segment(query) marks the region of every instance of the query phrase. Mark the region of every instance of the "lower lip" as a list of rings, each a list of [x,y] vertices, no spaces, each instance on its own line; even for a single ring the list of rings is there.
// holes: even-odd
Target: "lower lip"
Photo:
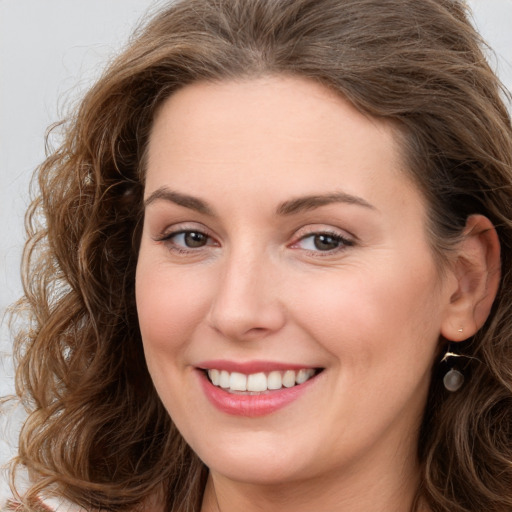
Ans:
[[[268,415],[281,409],[287,406],[296,400],[307,391],[316,380],[317,376],[311,378],[303,384],[297,385],[290,388],[283,388],[252,395],[246,394],[234,394],[212,384],[203,371],[199,370],[200,381],[207,398],[216,408],[225,413],[232,415],[248,417],[255,417]]]

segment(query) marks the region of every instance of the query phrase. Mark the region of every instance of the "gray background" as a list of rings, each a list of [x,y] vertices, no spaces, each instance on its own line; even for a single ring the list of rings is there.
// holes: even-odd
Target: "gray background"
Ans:
[[[24,237],[23,216],[29,202],[28,195],[29,181],[33,170],[44,157],[44,134],[47,126],[58,120],[95,79],[107,61],[119,51],[127,37],[143,16],[165,2],[160,0],[0,0],[0,320],[8,306],[20,295],[19,265]],[[512,91],[512,0],[470,0],[476,25],[495,51],[488,58],[508,88]],[[0,326],[0,396],[11,393],[13,387],[9,335],[5,319]],[[22,414],[16,411],[8,417],[0,417],[0,465],[13,453],[17,429]],[[8,492],[4,479],[0,474],[0,504]]]

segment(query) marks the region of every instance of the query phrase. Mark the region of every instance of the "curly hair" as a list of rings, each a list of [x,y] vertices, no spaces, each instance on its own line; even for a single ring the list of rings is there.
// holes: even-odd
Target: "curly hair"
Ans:
[[[273,74],[306,77],[344,96],[362,112],[394,123],[411,175],[428,201],[430,241],[440,262],[444,262],[471,214],[482,213],[495,224],[502,248],[502,283],[485,326],[465,344],[467,382],[460,393],[448,394],[442,386],[439,361],[434,362],[432,380],[417,452],[422,472],[418,496],[435,512],[509,512],[512,508],[512,125],[503,99],[506,92],[487,63],[483,51],[484,43],[471,25],[465,4],[456,0],[185,0],[171,3],[139,29],[124,52],[116,58],[84,98],[74,116],[62,124],[63,140],[38,169],[39,193],[27,213],[28,239],[24,255],[24,298],[17,308],[27,327],[16,332],[17,392],[30,413],[21,432],[16,466],[27,467],[34,483],[23,498],[28,504],[44,493],[55,492],[86,508],[116,511],[141,510],[151,496],[160,495],[171,512],[198,512],[208,470],[186,444],[158,398],[145,364],[134,298],[134,278],[141,227],[146,145],[156,110],[174,91],[196,81],[216,81]]]

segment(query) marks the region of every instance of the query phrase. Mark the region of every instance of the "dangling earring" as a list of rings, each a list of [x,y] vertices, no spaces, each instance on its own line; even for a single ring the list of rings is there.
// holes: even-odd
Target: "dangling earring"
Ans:
[[[459,390],[462,386],[464,382],[464,376],[459,370],[455,368],[450,364],[452,360],[461,357],[461,356],[457,354],[450,351],[448,346],[448,349],[441,361],[446,363],[451,366],[448,372],[444,375],[443,380],[444,387],[451,392],[455,392]]]

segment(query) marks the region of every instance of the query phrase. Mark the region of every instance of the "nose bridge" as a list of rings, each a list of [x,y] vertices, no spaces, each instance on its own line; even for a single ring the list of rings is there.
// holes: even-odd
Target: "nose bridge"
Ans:
[[[264,250],[257,251],[248,246],[233,248],[226,256],[223,265],[218,277],[216,293],[212,302],[209,318],[211,326],[228,338],[240,340],[264,336],[279,329],[283,324],[285,319],[284,310],[279,300],[275,265]]]

